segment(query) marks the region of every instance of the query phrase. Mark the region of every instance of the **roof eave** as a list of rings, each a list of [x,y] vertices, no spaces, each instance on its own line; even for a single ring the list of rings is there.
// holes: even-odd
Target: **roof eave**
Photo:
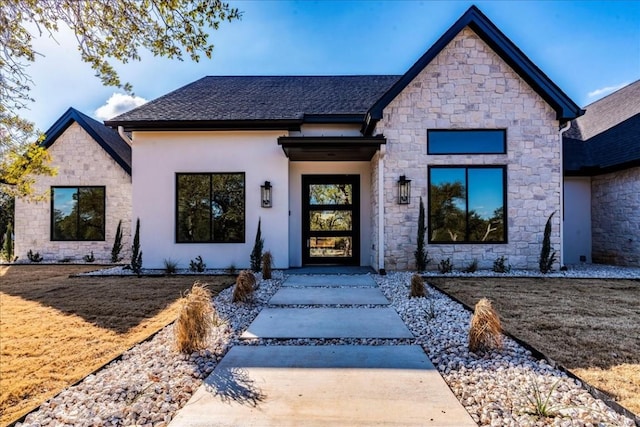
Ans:
[[[229,131],[250,130],[283,130],[294,131],[299,130],[303,121],[300,119],[283,119],[279,120],[174,120],[114,120],[106,121],[105,125],[114,128],[122,126],[126,132],[138,131],[198,131],[221,130]]]

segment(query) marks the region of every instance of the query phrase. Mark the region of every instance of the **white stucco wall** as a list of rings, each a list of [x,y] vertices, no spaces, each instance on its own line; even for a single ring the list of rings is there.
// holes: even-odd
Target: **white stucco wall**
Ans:
[[[490,268],[497,257],[504,255],[515,268],[537,269],[545,222],[552,212],[559,211],[562,180],[561,161],[561,141],[555,111],[483,41],[470,28],[464,28],[416,77],[385,109],[375,131],[387,137],[384,177],[384,187],[385,267],[389,270],[415,269],[414,254],[416,246],[418,207],[421,195],[428,210],[428,165],[504,165],[507,169],[507,218],[508,244],[427,244],[427,250],[436,263],[449,257],[458,269],[477,259],[483,268]],[[506,129],[508,153],[485,155],[427,155],[427,129]],[[412,199],[410,205],[397,205],[397,180],[401,174],[412,180]],[[560,252],[559,214],[553,218],[552,247]]]
[[[581,255],[585,257],[584,262],[592,263],[591,254],[592,243],[591,226],[591,177],[565,177],[564,183],[564,264],[579,264]]]
[[[165,258],[177,261],[180,267],[188,267],[190,260],[200,255],[209,268],[226,268],[233,265],[237,268],[248,268],[259,217],[261,221],[264,249],[272,252],[276,269],[288,267],[289,252],[288,227],[288,161],[276,139],[286,133],[269,131],[223,132],[182,131],[178,132],[133,132],[133,206],[132,223],[139,217],[141,221],[141,245],[143,253],[143,266],[149,268],[163,268]],[[245,243],[175,243],[176,209],[176,174],[186,172],[245,172]],[[260,203],[260,185],[269,180],[273,187],[273,208],[261,208]]]
[[[48,150],[51,160],[51,166],[57,169],[57,176],[37,176],[34,186],[35,194],[45,195],[44,200],[31,202],[18,198],[15,207],[15,255],[19,257],[19,261],[27,261],[27,251],[37,252],[47,261],[59,261],[63,259],[69,259],[74,262],[83,262],[83,257],[92,251],[97,262],[110,262],[112,248],[118,222],[122,219],[123,247],[121,255],[127,259],[131,243],[129,235],[131,212],[131,178],[100,146],[81,126],[74,122],[62,133]],[[51,186],[105,186],[105,241],[51,241]]]
[[[371,175],[369,162],[290,162],[289,171],[289,208],[291,213],[289,217],[289,240],[290,252],[289,263],[291,267],[298,267],[302,265],[302,211],[302,175],[325,175],[345,174],[360,175],[360,265],[371,265],[370,253],[371,241]]]

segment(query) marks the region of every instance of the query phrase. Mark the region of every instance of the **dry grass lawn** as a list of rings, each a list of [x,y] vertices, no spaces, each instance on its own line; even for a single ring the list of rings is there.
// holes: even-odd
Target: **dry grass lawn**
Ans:
[[[606,392],[622,405],[636,414],[640,414],[640,281],[622,280],[535,278],[429,278],[428,282],[454,296],[472,307],[482,296],[491,299],[502,320],[504,329],[513,335],[527,342],[592,385]]]
[[[171,277],[99,277],[69,278],[70,274],[97,269],[96,266],[26,266],[0,266],[0,424],[5,425],[31,410],[66,387],[81,379],[110,360],[175,320],[179,309],[179,298],[197,279],[189,276]],[[235,276],[197,276],[199,280],[209,284],[214,295],[235,282]]]

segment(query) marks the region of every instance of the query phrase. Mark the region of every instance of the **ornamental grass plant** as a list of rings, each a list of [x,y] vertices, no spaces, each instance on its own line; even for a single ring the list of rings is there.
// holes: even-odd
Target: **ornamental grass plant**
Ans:
[[[212,328],[217,324],[218,320],[212,305],[212,295],[206,284],[196,281],[191,288],[183,298],[183,303],[177,318],[174,328],[174,332],[178,351],[188,354],[206,348],[209,335]]]
[[[474,353],[479,352],[484,352],[493,349],[500,349],[502,346],[502,328],[499,316],[493,307],[491,301],[486,298],[481,298],[475,306],[473,315],[471,319],[469,334],[469,350]]]

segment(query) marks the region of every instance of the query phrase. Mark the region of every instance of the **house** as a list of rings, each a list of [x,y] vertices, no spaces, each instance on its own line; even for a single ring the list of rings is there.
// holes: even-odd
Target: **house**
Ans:
[[[571,128],[563,134],[565,183],[565,246],[565,263],[589,262],[640,267],[640,84],[639,80],[586,107],[586,113],[571,122]]]
[[[276,268],[331,264],[371,266],[378,271],[414,269],[420,200],[424,201],[428,226],[426,241],[429,256],[437,262],[448,258],[459,268],[477,259],[481,267],[489,267],[503,255],[514,268],[537,268],[545,222],[552,212],[561,211],[563,198],[562,147],[561,129],[584,112],[557,86],[474,5],[403,75],[395,76],[208,76],[104,123],[130,137],[132,162],[131,219],[140,218],[144,267],[162,267],[165,258],[185,264],[201,255],[209,267],[247,267],[259,221],[266,248],[273,253]],[[552,246],[562,254],[560,215],[553,216]]]
[[[112,248],[118,223],[122,220],[123,246],[121,256],[127,256],[131,224],[131,147],[112,129],[70,107],[45,134],[43,146],[47,148],[51,158],[51,166],[57,168],[56,176],[38,176],[34,186],[35,193],[47,195],[46,200],[33,201],[17,198],[15,208],[15,254],[22,260],[27,260],[27,254],[30,250],[41,255],[45,261],[82,261],[84,257],[92,254],[97,262],[110,262]]]

